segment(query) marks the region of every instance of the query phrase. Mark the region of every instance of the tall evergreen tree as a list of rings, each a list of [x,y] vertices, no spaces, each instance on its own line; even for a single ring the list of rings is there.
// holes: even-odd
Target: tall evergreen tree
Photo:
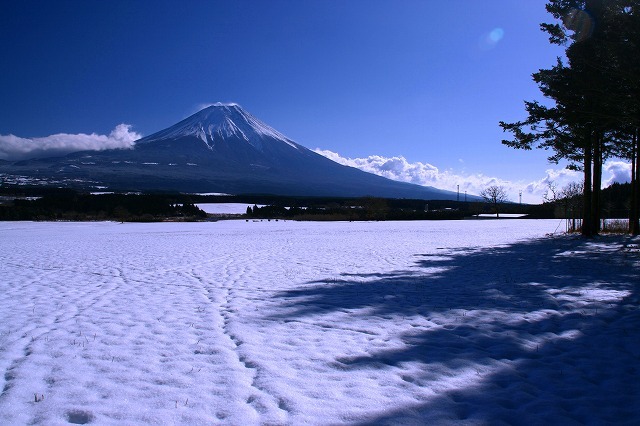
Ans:
[[[514,123],[500,123],[504,130],[513,133],[514,139],[502,141],[509,146],[522,149],[541,148],[554,150],[549,161],[568,160],[571,167],[582,170],[584,175],[584,199],[582,234],[588,237],[598,233],[600,224],[600,193],[603,163],[607,157],[615,155],[632,160],[633,166],[632,179],[637,188],[638,140],[621,137],[621,129],[633,129],[635,135],[640,127],[640,0],[549,0],[546,9],[559,22],[554,24],[541,24],[542,29],[547,32],[551,43],[566,46],[565,58],[549,69],[543,69],[532,75],[543,95],[555,103],[549,107],[533,102],[525,102],[528,119]],[[638,230],[637,194],[630,224]]]

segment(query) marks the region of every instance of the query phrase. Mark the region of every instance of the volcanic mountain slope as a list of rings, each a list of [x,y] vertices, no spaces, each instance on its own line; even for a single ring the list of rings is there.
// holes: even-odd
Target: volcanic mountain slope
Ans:
[[[202,110],[175,125],[139,140],[132,149],[78,152],[62,157],[28,160],[0,166],[0,173],[63,181],[72,186],[91,185],[117,190],[204,192],[215,192],[235,194],[264,194],[306,196],[374,196],[394,198],[441,199],[456,199],[456,193],[391,180],[336,163],[292,141],[274,129],[254,117],[235,104],[218,103]]]

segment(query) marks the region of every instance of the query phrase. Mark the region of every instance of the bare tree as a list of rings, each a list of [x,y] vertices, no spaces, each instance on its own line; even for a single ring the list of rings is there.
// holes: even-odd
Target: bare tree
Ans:
[[[480,192],[480,196],[484,198],[487,203],[492,204],[496,212],[497,218],[499,218],[499,205],[504,202],[509,201],[508,200],[505,188],[501,186],[495,186],[495,185],[484,189]]]
[[[543,197],[545,202],[555,204],[557,210],[555,215],[561,215],[566,221],[566,232],[575,232],[577,228],[577,220],[581,213],[580,211],[583,204],[582,198],[583,190],[583,183],[571,182],[559,190],[557,186],[554,182],[549,182],[548,187]]]
[[[575,232],[577,228],[576,220],[580,215],[580,211],[583,206],[583,183],[571,182],[562,189],[559,195],[560,200],[564,206],[565,212],[565,216],[568,222],[570,216],[572,222],[570,227],[568,227],[571,232]]]
[[[550,180],[547,184],[547,189],[546,189],[544,194],[543,195],[543,201],[549,203],[554,203],[558,201],[559,197],[559,191],[556,183]]]

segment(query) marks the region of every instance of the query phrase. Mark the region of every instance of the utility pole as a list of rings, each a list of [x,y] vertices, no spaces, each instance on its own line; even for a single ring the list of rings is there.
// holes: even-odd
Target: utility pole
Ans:
[[[459,185],[457,185],[457,202],[459,202],[459,194],[460,196],[459,191]]]

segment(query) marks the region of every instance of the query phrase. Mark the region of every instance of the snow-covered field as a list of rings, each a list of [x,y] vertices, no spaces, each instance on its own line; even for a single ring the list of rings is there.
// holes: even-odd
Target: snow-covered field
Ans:
[[[505,220],[501,221],[394,222],[364,223],[244,222],[128,224],[108,223],[0,223],[0,425],[122,424],[339,425],[398,424],[638,424],[640,420],[640,240],[623,237],[601,237],[591,241],[551,233],[565,226],[558,221]]]
[[[195,205],[202,210],[209,214],[245,214],[247,210],[247,207],[252,207],[252,204],[242,203],[200,203]],[[259,207],[264,207],[264,205],[259,205]]]

